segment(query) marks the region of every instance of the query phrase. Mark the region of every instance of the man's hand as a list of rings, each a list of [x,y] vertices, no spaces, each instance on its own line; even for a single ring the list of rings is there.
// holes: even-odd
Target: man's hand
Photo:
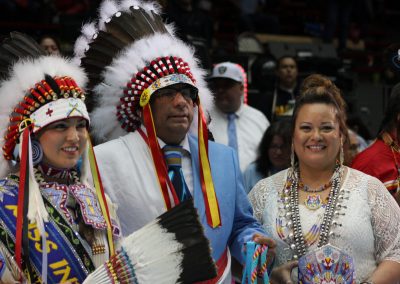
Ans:
[[[268,268],[270,266],[272,262],[275,257],[276,251],[275,253],[276,243],[273,239],[269,238],[266,237],[260,234],[257,233],[253,235],[253,241],[259,244],[264,244],[268,246],[267,261]]]
[[[294,284],[294,283],[291,278],[291,273],[292,269],[298,266],[298,261],[290,261],[280,266],[273,269],[271,274],[270,277],[271,284]]]

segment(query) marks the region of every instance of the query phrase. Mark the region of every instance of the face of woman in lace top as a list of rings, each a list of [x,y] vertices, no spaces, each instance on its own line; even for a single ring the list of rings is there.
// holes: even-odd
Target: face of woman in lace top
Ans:
[[[307,168],[315,170],[325,170],[334,168],[341,144],[341,137],[340,128],[336,113],[337,111],[335,107],[329,104],[321,103],[313,103],[309,104],[304,104],[299,110],[295,121],[293,141],[294,149],[299,161],[300,168]]]

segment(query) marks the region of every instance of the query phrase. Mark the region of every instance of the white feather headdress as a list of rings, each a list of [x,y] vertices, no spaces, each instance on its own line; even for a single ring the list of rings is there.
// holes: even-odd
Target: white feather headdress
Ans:
[[[99,12],[99,18],[94,28],[91,22],[89,32],[86,24],[82,30],[82,34],[78,39],[75,45],[75,55],[88,74],[89,78],[89,86],[94,92],[94,108],[91,114],[94,134],[100,141],[106,141],[118,137],[136,129],[140,124],[140,107],[133,111],[134,117],[134,127],[121,129],[121,121],[117,119],[118,112],[117,108],[120,104],[120,100],[123,96],[128,82],[152,62],[158,58],[179,57],[186,63],[195,80],[204,112],[211,108],[212,100],[211,93],[206,85],[205,79],[206,73],[200,67],[199,62],[194,55],[194,49],[174,36],[174,27],[163,23],[160,16],[161,10],[159,5],[155,3],[133,0],[122,1],[119,5],[116,1],[107,0],[102,3]],[[191,132],[197,136],[197,121],[193,120]]]
[[[48,213],[44,205],[38,183],[35,178],[33,167],[33,149],[31,141],[31,134],[38,131],[56,120],[77,116],[89,119],[83,100],[85,96],[79,86],[84,87],[88,79],[80,67],[72,63],[67,59],[56,56],[48,56],[34,40],[28,36],[17,32],[12,32],[9,37],[2,42],[0,46],[0,96],[2,100],[0,107],[0,133],[3,138],[1,142],[2,154],[0,158],[0,177],[4,178],[19,164],[19,182],[17,211],[17,223],[23,230],[17,230],[15,244],[15,260],[21,269],[21,256],[29,254],[21,245],[28,237],[26,222],[36,223],[42,240],[42,245],[46,247],[46,238],[45,223],[48,219]],[[47,266],[43,265],[41,275],[43,279],[47,279]],[[45,249],[41,260],[47,262],[47,253]],[[70,116],[72,108],[78,111]],[[72,101],[77,104],[72,106]]]
[[[208,135],[205,114],[212,104],[211,94],[206,85],[205,78],[205,72],[199,67],[199,62],[194,55],[194,49],[175,37],[173,27],[163,23],[158,5],[142,1],[124,1],[120,4],[111,0],[107,0],[101,4],[98,22],[93,29],[98,31],[92,36],[93,28],[84,27],[83,33],[75,47],[77,57],[87,47],[80,60],[89,78],[89,86],[96,96],[92,118],[94,133],[99,142],[110,140],[139,129],[142,123],[146,128],[150,149],[161,189],[164,194],[167,209],[178,202],[171,181],[167,178],[168,174],[165,169],[156,165],[164,158],[157,141],[157,136],[149,101],[152,94],[158,90],[168,86],[180,83],[190,85],[191,90],[198,91],[198,96],[193,97],[195,114],[190,130],[198,139],[202,191],[207,210],[206,214],[208,223],[211,227],[216,228],[221,224],[220,219],[219,207],[214,188],[208,156]],[[175,196],[173,200],[169,200],[171,196]],[[165,193],[170,191],[171,195]]]

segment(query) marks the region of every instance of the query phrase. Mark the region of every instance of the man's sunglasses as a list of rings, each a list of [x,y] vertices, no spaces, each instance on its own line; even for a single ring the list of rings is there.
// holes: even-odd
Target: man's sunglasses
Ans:
[[[192,100],[193,102],[197,101],[198,96],[198,92],[197,88],[190,86],[183,86],[177,87],[173,86],[169,86],[158,90],[154,93],[154,96],[159,97],[164,97],[172,99],[179,93],[187,100]]]

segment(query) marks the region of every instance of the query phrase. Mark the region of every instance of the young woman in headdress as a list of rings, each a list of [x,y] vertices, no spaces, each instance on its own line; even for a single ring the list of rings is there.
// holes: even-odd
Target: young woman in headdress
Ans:
[[[96,174],[96,165],[89,140],[88,129],[90,120],[84,101],[85,95],[82,89],[88,80],[82,70],[67,60],[57,56],[47,56],[33,40],[26,36],[18,33],[11,33],[10,38],[4,41],[0,48],[0,77],[0,96],[2,100],[0,112],[0,130],[4,138],[1,142],[3,151],[0,164],[0,194],[0,283],[26,282],[31,283],[60,283],[65,282],[80,283],[98,266],[106,261],[114,252],[114,246],[119,233],[113,204],[107,202]],[[89,176],[94,178],[95,189],[89,185]]]

